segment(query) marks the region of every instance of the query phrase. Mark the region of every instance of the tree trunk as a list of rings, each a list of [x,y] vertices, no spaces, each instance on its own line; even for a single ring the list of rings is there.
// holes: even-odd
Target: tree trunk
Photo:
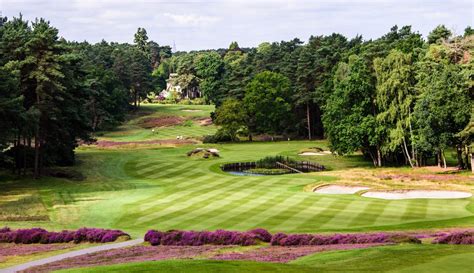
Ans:
[[[413,139],[413,132],[411,122],[411,112],[409,109],[409,120],[408,118],[409,126],[410,135],[411,149],[411,157],[414,161],[415,159],[415,165],[418,166],[419,166],[419,160],[418,160]],[[412,166],[413,167],[412,163],[410,163]],[[406,147],[406,142],[405,145]]]
[[[438,153],[436,155],[437,166],[440,168],[441,168],[441,153],[439,150]]]
[[[405,137],[403,137],[403,143],[405,154],[406,152],[406,157],[409,163],[412,168],[414,167],[412,160],[411,160],[409,152],[406,144]]]
[[[320,105],[315,104],[314,110],[315,108],[315,114],[316,118],[313,124],[314,124],[315,129],[316,133],[316,136],[323,138],[324,136],[324,128],[323,128],[321,116],[322,116],[321,110],[319,106]]]
[[[16,146],[15,153],[15,169],[14,173],[16,173],[19,175],[21,174],[20,159],[20,143],[20,131],[18,131],[18,133],[16,141],[14,141],[14,146]]]
[[[467,145],[465,145],[464,148],[465,155],[465,159],[466,169],[470,168],[469,167],[470,160],[469,159],[469,150]],[[471,164],[471,168],[472,170],[472,166]]]
[[[381,147],[377,146],[377,161],[378,167],[382,167],[382,160],[380,148]]]
[[[446,169],[447,167],[446,160],[444,152],[444,150],[441,151],[441,155],[443,162],[443,168]]]
[[[137,105],[137,100],[138,92],[134,87],[134,108],[137,109],[138,108]]]
[[[26,152],[27,146],[27,142],[26,137],[23,137],[23,173],[24,177],[26,175],[27,161],[27,150]]]
[[[35,149],[34,168],[34,175],[35,179],[39,178],[39,152],[40,154],[39,146],[40,148],[39,142],[40,144],[39,140],[40,136],[39,135],[40,130],[39,129],[39,124],[37,124],[35,132],[35,142],[34,140],[35,145]]]
[[[465,168],[462,156],[462,147],[459,145],[458,144],[456,148],[457,152],[458,166],[459,169],[463,169]]]
[[[474,152],[473,154],[472,149],[470,154],[471,160],[471,170],[473,174],[474,172]]]
[[[310,113],[310,109],[309,102],[305,105],[307,106],[306,109],[307,119],[308,135],[308,139],[310,140],[312,139],[311,134],[311,124]]]

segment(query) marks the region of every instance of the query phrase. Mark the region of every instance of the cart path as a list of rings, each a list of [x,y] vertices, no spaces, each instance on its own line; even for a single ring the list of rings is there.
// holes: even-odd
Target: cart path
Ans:
[[[142,239],[134,239],[136,240],[124,241],[126,242],[115,243],[97,246],[79,250],[69,252],[37,260],[10,267],[8,268],[0,269],[0,273],[12,273],[20,271],[25,270],[32,267],[43,265],[61,260],[78,256],[86,254],[89,254],[101,251],[108,250],[125,247],[137,245],[142,243],[145,241]]]

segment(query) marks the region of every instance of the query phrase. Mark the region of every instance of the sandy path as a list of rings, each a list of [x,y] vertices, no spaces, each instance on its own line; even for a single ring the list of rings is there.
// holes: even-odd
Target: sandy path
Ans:
[[[101,251],[113,249],[125,247],[141,244],[143,241],[143,239],[136,239],[134,240],[117,243],[108,244],[69,252],[37,260],[18,265],[8,268],[0,269],[0,273],[12,273],[20,271],[25,270],[31,267],[43,265],[61,260],[86,254],[89,254]]]

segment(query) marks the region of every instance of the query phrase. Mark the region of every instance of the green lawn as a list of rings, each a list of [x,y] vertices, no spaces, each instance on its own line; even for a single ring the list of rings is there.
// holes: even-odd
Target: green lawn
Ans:
[[[215,125],[204,126],[200,126],[196,120],[199,118],[209,118],[210,112],[214,111],[214,106],[206,105],[165,105],[150,104],[143,105],[141,110],[131,119],[111,132],[102,132],[100,139],[115,141],[137,141],[150,140],[173,139],[177,136],[190,137],[201,137],[205,135],[209,135],[214,134],[217,129]],[[153,133],[151,129],[146,129],[140,126],[143,119],[165,117],[167,116],[179,116],[186,120],[191,120],[186,124],[175,126],[169,126],[155,129]],[[194,111],[189,113],[189,110]]]
[[[185,153],[195,147],[162,148],[158,147],[138,150],[114,149],[78,148],[77,155],[79,164],[72,169],[82,172],[87,178],[82,181],[53,178],[15,180],[7,174],[0,177],[0,226],[7,225],[14,228],[39,226],[52,229],[73,228],[85,226],[121,229],[135,236],[142,236],[149,229],[226,229],[245,230],[257,227],[267,228],[272,231],[297,232],[316,232],[386,230],[465,226],[474,226],[474,198],[451,200],[427,199],[391,201],[365,198],[354,195],[320,195],[303,191],[304,185],[334,182],[339,178],[325,174],[297,174],[278,176],[250,177],[233,176],[220,171],[219,165],[225,162],[255,160],[268,155],[285,155],[296,156],[301,149],[317,146],[327,147],[326,141],[292,141],[288,142],[245,143],[214,145],[200,145],[206,147],[215,147],[221,151],[221,158],[213,159],[188,158]],[[371,170],[370,164],[359,155],[347,157],[335,157],[330,154],[312,158],[334,170],[347,170],[349,175],[352,167]],[[212,110],[209,106],[147,106],[146,111],[153,116],[182,113],[202,115]],[[191,108],[204,110],[201,112],[184,112],[178,109]],[[13,221],[20,216],[29,221]],[[127,123],[134,123],[141,116]]]
[[[426,245],[400,245],[342,251],[336,251],[309,255],[287,264],[250,262],[246,261],[223,261],[201,260],[169,260],[165,261],[133,263],[58,271],[57,272],[159,272],[267,272],[379,272],[404,273],[415,272],[420,273],[424,272],[431,273],[472,273],[474,269],[474,246]]]

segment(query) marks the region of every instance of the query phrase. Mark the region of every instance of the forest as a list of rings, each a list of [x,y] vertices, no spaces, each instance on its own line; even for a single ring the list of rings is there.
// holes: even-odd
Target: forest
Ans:
[[[456,35],[442,24],[432,30],[426,40],[409,26],[393,27],[379,39],[364,40],[361,35],[350,39],[339,34],[311,36],[306,43],[297,38],[287,41],[262,43],[255,48],[242,48],[234,41],[225,49],[177,52],[148,39],[146,29],[139,28],[133,38],[133,44],[102,41],[95,44],[65,40],[59,36],[59,31],[44,18],[29,22],[20,16],[14,19],[0,18],[0,165],[24,176],[31,171],[35,177],[41,176],[45,167],[55,165],[63,166],[75,164],[74,150],[79,144],[93,142],[95,133],[116,127],[144,103],[200,103],[216,105],[216,111],[211,114],[214,123],[220,127],[216,134],[205,138],[207,142],[251,140],[258,135],[269,135],[277,139],[328,139],[331,151],[340,156],[360,151],[377,166],[401,165],[420,166],[431,164],[446,166],[445,151],[456,151],[459,169],[469,168],[474,129],[474,30],[468,26],[462,35]],[[176,83],[184,90],[199,87],[203,97],[192,101],[159,97],[171,73],[177,73]]]

